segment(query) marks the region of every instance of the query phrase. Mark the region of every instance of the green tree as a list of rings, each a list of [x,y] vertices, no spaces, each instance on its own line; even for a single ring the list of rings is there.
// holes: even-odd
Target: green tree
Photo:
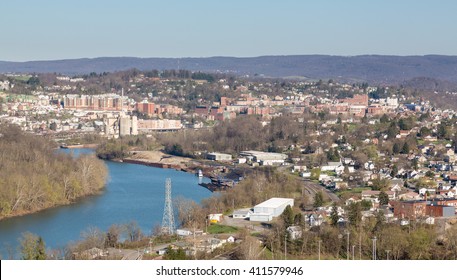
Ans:
[[[441,139],[450,139],[452,133],[448,126],[445,125],[447,124],[442,123],[438,126],[437,133],[437,137]]]
[[[353,203],[348,206],[348,218],[350,225],[354,227],[358,227],[360,224],[362,217],[362,208],[360,203]]]
[[[389,202],[389,198],[387,194],[383,191],[381,191],[379,195],[380,206],[381,205],[387,205]]]
[[[284,222],[286,228],[294,224],[294,213],[290,205],[288,205],[284,210],[282,214],[281,213],[281,217]]]
[[[164,259],[167,260],[184,260],[188,259],[186,255],[184,250],[181,248],[177,248],[179,249],[175,250],[170,246],[168,246],[165,254],[164,255]]]
[[[398,173],[398,168],[396,164],[395,163],[392,167],[392,169],[390,175],[392,177],[396,177]]]
[[[311,174],[310,179],[313,180],[318,180],[320,176],[321,171],[320,168],[314,168],[311,170]]]
[[[320,207],[322,206],[324,202],[323,195],[321,191],[317,192],[316,192],[314,196],[314,201],[313,205],[315,208]]]
[[[330,148],[328,152],[327,153],[327,159],[330,161],[338,161],[339,159],[339,155],[337,150],[335,149]]]
[[[41,237],[36,235],[29,232],[25,232],[22,236],[19,241],[20,241],[20,245],[22,257],[25,260],[45,260],[47,257],[46,253],[45,244],[42,238]]]
[[[388,129],[387,132],[388,139],[394,139],[399,132],[399,130],[394,120],[393,122],[392,120],[391,124]]]
[[[425,127],[422,127],[419,132],[420,136],[420,137],[424,137],[432,134],[432,132],[429,128]]]
[[[401,153],[404,154],[409,154],[410,150],[410,147],[407,141],[406,140],[401,150]]]
[[[393,154],[397,154],[400,153],[401,150],[400,145],[398,142],[395,142],[393,145],[393,146],[392,150]]]
[[[400,119],[398,124],[401,130],[411,130],[414,125],[414,119],[410,117],[406,118],[404,118]]]
[[[338,212],[337,210],[337,206],[334,204],[331,210],[330,217],[331,224],[332,226],[336,226],[338,222],[339,218]]]
[[[382,114],[384,115],[380,118],[380,122],[383,123],[388,123],[389,122],[389,118],[386,114]]]

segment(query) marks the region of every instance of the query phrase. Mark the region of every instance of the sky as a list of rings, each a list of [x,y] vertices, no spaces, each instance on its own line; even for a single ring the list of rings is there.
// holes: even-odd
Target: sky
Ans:
[[[250,57],[266,55],[295,55],[320,54],[354,56],[368,54],[391,55],[421,55],[430,54],[457,55],[457,0],[280,0],[273,1],[243,0],[121,0],[42,0],[38,1],[20,0],[0,0],[0,61],[23,61],[124,56],[141,57],[200,57],[223,56]]]

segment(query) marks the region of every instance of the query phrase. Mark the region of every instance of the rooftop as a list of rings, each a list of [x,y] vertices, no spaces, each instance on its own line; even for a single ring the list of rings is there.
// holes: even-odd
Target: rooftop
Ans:
[[[259,204],[254,207],[270,207],[274,208],[283,205],[292,201],[293,204],[293,198],[272,198]]]

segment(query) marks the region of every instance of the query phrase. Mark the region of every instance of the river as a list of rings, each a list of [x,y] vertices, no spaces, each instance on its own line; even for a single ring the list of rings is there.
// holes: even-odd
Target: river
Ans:
[[[200,203],[202,199],[210,197],[212,193],[208,190],[198,185],[200,179],[193,174],[183,172],[172,169],[163,169],[134,164],[113,162],[107,161],[109,176],[106,187],[102,194],[83,198],[74,204],[62,206],[19,217],[11,218],[0,221],[0,255],[4,258],[10,257],[12,251],[17,252],[13,255],[18,258],[19,239],[23,232],[30,232],[41,236],[45,242],[47,248],[62,248],[70,242],[79,240],[82,232],[93,226],[105,231],[113,224],[124,224],[135,220],[145,234],[150,234],[154,227],[161,224],[164,206],[165,188],[165,178],[171,178],[172,184],[172,198],[183,197]],[[61,150],[67,152],[71,151],[77,156],[81,153],[93,153],[92,149]],[[203,178],[203,182],[209,182],[208,178]],[[175,220],[177,215],[175,210]]]

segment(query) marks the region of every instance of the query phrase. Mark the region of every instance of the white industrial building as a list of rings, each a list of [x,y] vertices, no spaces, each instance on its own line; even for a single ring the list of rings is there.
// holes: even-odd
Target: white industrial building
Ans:
[[[280,165],[284,163],[288,156],[285,154],[277,153],[273,153],[258,151],[243,151],[240,153],[240,157],[241,156],[252,159],[262,165]]]
[[[288,205],[293,207],[294,203],[294,199],[290,198],[272,198],[259,204],[254,207],[254,212],[250,216],[250,221],[254,221],[265,222],[271,221],[275,217],[280,216]]]
[[[232,156],[231,154],[227,154],[212,152],[214,153],[208,153],[207,155],[207,159],[211,160],[220,161],[228,161],[232,160]]]
[[[238,209],[233,211],[232,217],[235,219],[245,219],[249,218],[252,213],[253,213],[251,209],[249,208],[245,208],[243,209]]]

